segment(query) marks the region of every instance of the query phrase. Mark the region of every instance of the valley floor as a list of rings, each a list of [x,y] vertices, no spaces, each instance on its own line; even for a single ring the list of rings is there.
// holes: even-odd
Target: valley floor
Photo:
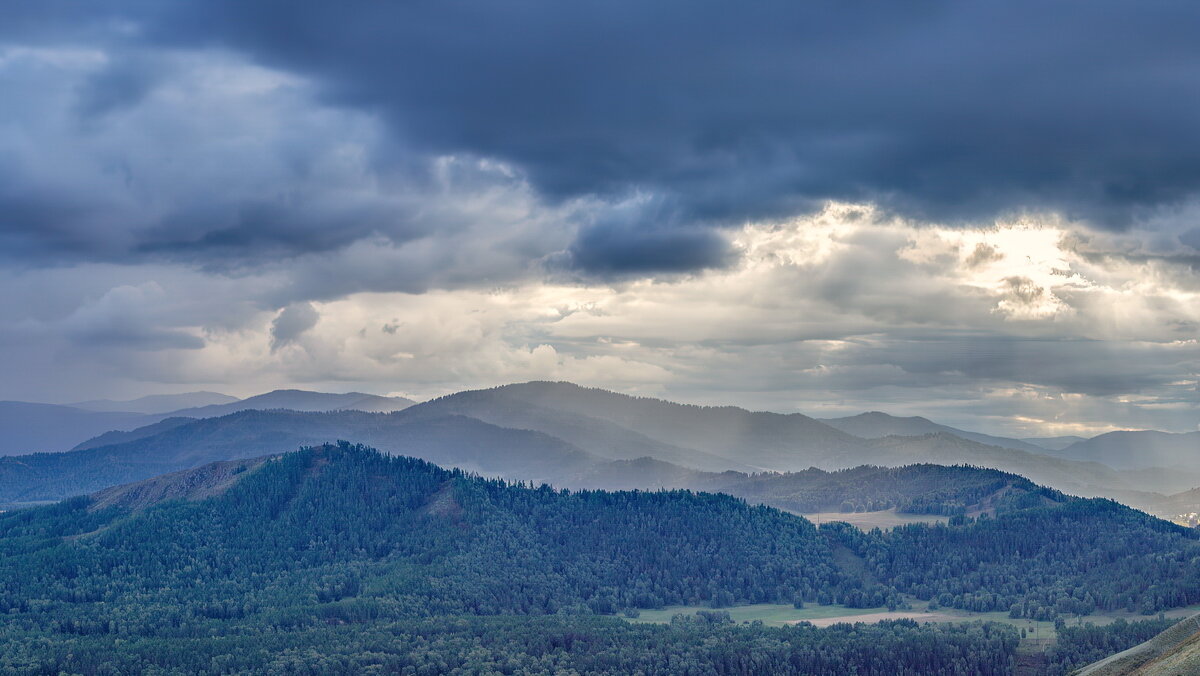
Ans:
[[[908,598],[911,609],[888,612],[877,609],[850,608],[840,605],[809,605],[802,609],[783,604],[759,604],[736,606],[718,609],[728,613],[734,622],[750,622],[759,621],[768,626],[782,626],[807,621],[820,628],[843,622],[863,622],[872,623],[884,620],[911,619],[921,622],[958,622],[987,621],[998,622],[1025,629],[1028,639],[1056,639],[1055,623],[1011,618],[1004,612],[974,612],[945,608],[929,611],[926,602]],[[642,610],[637,618],[626,618],[633,622],[669,623],[674,616],[679,614],[690,615],[700,611],[713,611],[710,607],[687,606],[670,606],[659,610]],[[1110,612],[1066,619],[1068,625],[1091,623],[1098,626],[1107,625],[1119,619],[1133,622],[1158,617],[1125,612]],[[1200,604],[1163,612],[1166,618],[1184,618],[1200,612]]]
[[[949,517],[937,515],[899,513],[894,509],[880,511],[860,512],[832,512],[812,513],[790,512],[803,517],[813,523],[818,524],[834,522],[845,522],[863,530],[869,530],[876,527],[886,530],[902,525],[913,523],[946,523]]]

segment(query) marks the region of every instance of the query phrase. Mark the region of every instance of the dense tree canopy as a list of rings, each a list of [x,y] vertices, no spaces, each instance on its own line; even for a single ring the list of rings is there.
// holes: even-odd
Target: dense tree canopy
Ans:
[[[285,669],[298,673],[351,673],[373,666],[403,673],[548,672],[651,673],[1005,674],[1016,641],[1013,630],[996,626],[919,627],[910,622],[822,630],[730,625],[719,611],[668,627],[636,626],[598,616],[675,604],[722,606],[752,602],[838,602],[862,608],[898,604],[901,591],[956,607],[1038,616],[1130,606],[1152,610],[1198,600],[1195,535],[1106,501],[1065,500],[977,519],[953,517],[952,524],[863,532],[840,523],[817,528],[800,518],[727,496],[679,491],[640,492],[568,491],[488,480],[344,443],[285,455],[244,471],[226,491],[208,499],[105,507],[87,497],[0,515],[0,665],[16,672],[127,673],[155,664],[174,674]]]

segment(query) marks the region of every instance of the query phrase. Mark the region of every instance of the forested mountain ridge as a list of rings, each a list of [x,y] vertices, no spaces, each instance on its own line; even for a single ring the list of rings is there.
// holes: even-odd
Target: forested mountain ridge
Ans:
[[[902,591],[949,606],[1036,616],[1128,605],[1148,612],[1200,601],[1200,553],[1195,534],[1107,501],[1076,499],[1029,490],[1026,501],[985,518],[953,517],[949,526],[912,526],[866,533],[841,524],[822,526],[732,497],[685,491],[644,492],[568,491],[491,480],[343,443],[250,462],[225,463],[50,506],[0,514],[0,666],[16,671],[120,673],[166,663],[182,673],[213,670],[219,655],[252,671],[267,671],[280,651],[325,646],[294,664],[320,664],[323,672],[351,673],[363,664],[417,665],[500,664],[498,653],[543,657],[598,673],[674,673],[658,654],[736,674],[761,673],[764,664],[777,674],[1005,674],[1016,639],[1010,628],[925,628],[903,623],[843,631],[723,627],[719,616],[665,630],[620,625],[587,616],[674,604],[724,605],[758,602],[842,603],[858,607],[897,605]],[[846,548],[866,566],[847,568],[832,552]],[[573,648],[571,635],[589,642],[606,657]],[[465,648],[481,641],[490,647],[480,654]],[[521,614],[520,622],[481,616]],[[423,636],[438,641],[414,653]],[[894,645],[895,654],[875,652],[877,645]],[[110,650],[115,638],[126,643],[120,654]],[[732,646],[715,655],[706,644]]]
[[[1052,457],[1047,450],[1027,443],[1028,451],[988,444],[954,435],[942,426],[927,434],[866,439],[845,433],[819,420],[802,415],[753,412],[734,407],[696,406],[643,397],[635,397],[569,383],[537,381],[455,393],[414,406],[405,413],[451,412],[475,417],[500,426],[540,430],[594,454],[613,459],[634,459],[644,456],[704,471],[740,470],[799,471],[814,467],[830,470],[869,464],[895,467],[914,463],[969,464],[1017,473],[1039,483],[1078,494],[1127,498],[1131,491],[1180,491],[1200,481],[1200,470],[1180,470],[1147,478],[1144,486],[1099,463]]]
[[[972,476],[979,495],[1000,487],[1013,498],[992,516],[954,517],[949,525],[908,525],[889,532],[863,532],[841,524],[825,525],[820,532],[805,520],[727,496],[685,491],[634,492],[570,491],[477,478],[411,458],[391,457],[343,442],[270,459],[213,465],[45,508],[0,516],[0,537],[23,531],[25,521],[42,521],[38,532],[90,532],[106,519],[130,531],[99,541],[103,547],[160,541],[159,535],[136,534],[140,523],[196,534],[169,538],[209,537],[194,544],[199,552],[231,546],[230,534],[203,521],[218,514],[247,533],[278,551],[336,558],[343,545],[317,546],[313,542],[345,542],[347,559],[389,557],[398,543],[411,541],[404,551],[427,562],[450,556],[458,562],[445,571],[488,570],[488,580],[543,569],[554,571],[542,584],[527,580],[517,587],[537,590],[536,602],[526,599],[508,609],[536,604],[595,601],[604,612],[674,603],[721,603],[825,599],[867,606],[882,604],[898,590],[948,605],[975,610],[1013,610],[1023,616],[1122,608],[1151,612],[1200,600],[1200,547],[1197,534],[1107,500],[1071,498],[1002,474],[961,468],[859,469],[842,474],[843,486],[865,477],[889,486],[917,485],[921,501],[954,474]],[[867,562],[877,583],[863,590],[863,580],[841,573],[829,553],[834,545],[848,547]],[[429,603],[475,603],[467,591],[445,597],[427,590]],[[157,491],[165,501],[111,499],[115,495],[146,496]],[[506,612],[494,598],[471,611]],[[567,559],[585,567],[562,578]],[[706,563],[674,561],[683,557],[719,557]],[[116,517],[133,509],[144,514],[131,520]],[[658,581],[648,586],[633,581],[645,574]],[[602,573],[591,568],[593,560],[607,560]],[[281,523],[280,513],[301,510]],[[462,580],[463,591],[481,581]],[[211,498],[183,504],[173,499]],[[682,579],[669,580],[678,564]],[[645,555],[657,562],[643,569]],[[162,517],[180,521],[167,527]]]
[[[630,462],[605,465],[611,458],[647,450],[674,456],[689,450],[663,443],[605,420],[512,400],[484,405],[461,406],[475,394],[385,414],[358,412],[245,411],[218,418],[199,419],[173,418],[130,432],[105,435],[100,439],[116,442],[65,453],[0,458],[0,504],[59,499],[210,462],[285,452],[296,447],[347,439],[372,445],[388,452],[419,457],[440,464],[513,479],[598,488],[644,488],[675,487],[721,490],[797,510],[796,504],[779,502],[788,495],[740,492],[721,480],[672,463],[635,468]],[[997,468],[1076,494],[1128,496],[1123,476],[1101,465],[1071,461],[975,443],[944,433],[857,441],[857,448],[847,448],[823,469],[839,469],[851,462],[892,467],[914,464],[961,464]],[[510,424],[511,428],[459,415],[468,410]],[[804,469],[813,465],[801,462],[805,439],[792,440],[796,449],[793,461]],[[700,453],[702,464],[718,464],[719,457]],[[1190,487],[1187,474],[1178,471],[1172,480]],[[821,509],[838,509],[837,505],[822,505]]]
[[[1040,504],[1052,504],[1067,501],[1067,496],[1036,484],[1018,475],[980,467],[918,464],[899,467],[861,466],[849,469],[828,471],[815,468],[799,472],[746,474],[737,472],[711,473],[696,472],[646,458],[629,461],[617,461],[600,465],[571,485],[585,488],[634,489],[682,488],[723,493],[794,512],[855,512],[893,509],[900,513],[944,515],[994,513]],[[1025,497],[1032,494],[1038,496],[1037,501]]]
[[[269,460],[278,456],[263,456],[257,458],[214,462],[198,467],[162,475],[134,483],[107,488],[91,495],[88,510],[93,512],[113,508],[123,511],[134,512],[150,508],[167,501],[176,500],[197,501],[220,495],[231,488],[241,479],[244,472],[253,471]]]
[[[348,438],[376,445],[388,451],[418,456],[438,463],[488,474],[543,482],[580,471],[600,460],[567,443],[539,432],[502,428],[461,416],[430,417],[410,422],[402,413],[391,414],[342,411],[323,413],[247,410],[221,417],[190,421],[153,435],[118,444],[62,453],[0,458],[0,503],[59,499],[220,460],[255,457]]]
[[[575,603],[597,612],[680,603],[788,600],[858,585],[838,572],[825,541],[807,521],[727,496],[686,492],[565,492],[473,477],[410,458],[392,457],[343,443],[290,453],[239,473],[238,480],[200,501],[173,499],[134,506],[113,500],[107,508],[93,509],[106,494],[0,515],[0,607],[36,622],[45,608],[28,606],[29,594],[53,596],[50,606],[82,618],[128,603],[147,613],[207,612],[207,604],[237,600],[277,611],[285,597],[308,603],[314,590],[332,600],[365,595],[376,612],[404,616],[446,613],[554,612]],[[140,562],[112,568],[117,561]]]

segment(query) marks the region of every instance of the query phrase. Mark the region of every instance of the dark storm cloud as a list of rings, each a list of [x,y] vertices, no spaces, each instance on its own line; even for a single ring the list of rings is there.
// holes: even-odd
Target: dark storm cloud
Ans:
[[[78,110],[93,118],[140,99],[161,77],[144,55],[156,50],[225,49],[314,82],[325,104],[382,114],[391,139],[373,151],[372,165],[381,171],[419,156],[458,154],[498,159],[519,169],[549,202],[582,196],[619,200],[633,194],[656,194],[677,206],[667,224],[648,214],[626,226],[584,228],[567,254],[587,273],[671,271],[720,265],[726,254],[701,228],[796,213],[827,199],[872,200],[904,214],[953,222],[1028,210],[1056,210],[1107,227],[1122,228],[1149,211],[1196,196],[1200,183],[1200,7],[1191,3],[918,1],[901,3],[685,2],[384,2],[357,0],[338,4],[218,0],[177,3],[18,3],[4,9],[7,40],[98,44],[114,59],[79,90]],[[179,199],[166,222],[146,228],[129,250],[135,255],[222,259],[264,247],[277,256],[345,246],[345,242],[388,230],[369,208],[363,213],[349,206],[325,214],[328,233],[304,224],[304,208],[231,204],[233,224],[187,227],[210,217],[201,195]]]
[[[972,2],[818,3],[610,2],[573,3],[354,2],[335,5],[258,2],[201,3],[155,33],[162,41],[205,40],[233,46],[270,64],[319,77],[333,100],[385,110],[397,128],[434,152],[467,151],[509,159],[530,171],[543,191],[557,195],[619,191],[643,185],[678,195],[697,218],[739,218],[791,208],[809,198],[886,198],[897,206],[937,217],[973,217],[1011,208],[1048,207],[1080,212],[1118,224],[1139,207],[1153,206],[1194,192],[1200,179],[1197,138],[1200,7],[1186,2],[1117,3]]]
[[[311,303],[297,303],[284,308],[273,321],[271,327],[271,351],[274,352],[283,347],[294,342],[302,334],[316,325],[321,317]]]
[[[594,225],[584,229],[567,252],[571,266],[589,275],[634,274],[653,272],[679,272],[724,266],[733,256],[728,241],[708,230],[658,229],[652,227],[623,225]]]
[[[164,74],[164,67],[155,59],[145,54],[126,58],[119,58],[109,63],[106,67],[84,82],[78,92],[78,113],[85,120],[103,116],[117,110],[135,105],[150,92]]]

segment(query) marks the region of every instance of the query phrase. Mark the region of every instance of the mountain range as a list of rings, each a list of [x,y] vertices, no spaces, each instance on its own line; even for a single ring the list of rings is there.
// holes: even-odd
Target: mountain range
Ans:
[[[0,608],[0,669],[21,673],[233,672],[237,673],[476,672],[583,673],[677,673],[687,663],[707,674],[752,655],[754,663],[733,673],[889,673],[1004,674],[1012,662],[1017,630],[1004,624],[920,627],[914,622],[826,629],[732,625],[718,611],[656,631],[610,617],[674,605],[722,607],[746,603],[839,604],[849,608],[896,607],[909,598],[956,609],[1034,619],[1134,608],[1150,613],[1200,601],[1200,535],[1109,501],[1075,498],[993,470],[925,466],[808,473],[790,478],[817,504],[884,497],[918,508],[993,504],[976,518],[959,513],[945,525],[862,531],[836,522],[816,528],[806,520],[726,495],[685,491],[569,491],[487,479],[343,442],[258,458],[213,463],[45,506],[0,514]],[[297,415],[382,419],[403,414],[335,413]],[[234,416],[271,416],[279,412],[246,412]],[[746,477],[771,484],[786,479]]]
[[[52,500],[212,462],[259,456],[342,439],[369,444],[389,453],[407,455],[485,475],[575,487],[616,488],[696,488],[729,492],[775,505],[786,505],[787,496],[766,496],[732,486],[743,477],[774,473],[795,473],[814,468],[830,471],[866,465],[889,467],[915,464],[970,465],[1003,470],[1075,495],[1102,495],[1140,504],[1158,499],[1147,491],[1177,492],[1200,484],[1200,474],[1191,469],[1143,470],[1136,477],[1104,465],[970,440],[921,418],[893,418],[879,412],[833,422],[866,435],[934,430],[914,436],[860,437],[805,415],[753,412],[733,407],[701,407],[580,387],[569,383],[534,382],[457,393],[412,406],[410,401],[354,394],[342,395],[281,391],[232,403],[184,411],[200,415],[244,408],[218,417],[169,417],[127,432],[109,432],[80,443],[72,451],[0,458],[0,504]],[[399,410],[384,414],[355,410],[357,406]]]
[[[116,427],[75,443],[69,453],[36,453],[0,458],[0,505],[48,501],[217,461],[244,458],[345,439],[486,475],[572,487],[719,490],[776,506],[797,510],[794,493],[764,490],[764,482],[749,483],[744,477],[774,473],[793,475],[815,467],[829,472],[864,465],[891,467],[915,464],[974,465],[1016,474],[1076,495],[1112,497],[1165,516],[1191,512],[1188,490],[1200,484],[1200,471],[1194,462],[1198,433],[1118,432],[1068,444],[1060,438],[1042,448],[1031,441],[980,434],[945,426],[920,417],[896,417],[880,412],[823,420],[797,414],[754,412],[734,407],[705,407],[625,395],[566,383],[532,382],[457,393],[418,404],[404,398],[282,390],[235,401],[210,392],[121,402],[83,402],[98,409],[131,402],[146,411],[182,402],[222,401],[163,413],[128,413],[15,402],[0,403],[0,418],[13,432],[3,443],[11,447],[41,433],[62,448],[81,433]]]
[[[414,402],[402,397],[388,397],[359,393],[335,394],[297,390],[278,390],[240,400],[218,393],[198,392],[175,395],[156,395],[128,401],[93,400],[72,405],[47,404],[11,401],[0,402],[0,456],[65,451],[99,437],[105,443],[133,438],[119,435],[101,436],[109,432],[125,432],[145,428],[170,418],[198,418],[219,416],[243,410],[285,409],[303,411],[357,410],[390,412],[411,406]]]
[[[892,436],[916,436],[945,433],[982,444],[1022,450],[1037,453],[1044,453],[1047,449],[1043,446],[1024,440],[989,435],[959,429],[939,424],[922,417],[897,417],[882,412],[874,411],[846,417],[821,419],[825,423],[842,431],[858,437],[871,439]]]

